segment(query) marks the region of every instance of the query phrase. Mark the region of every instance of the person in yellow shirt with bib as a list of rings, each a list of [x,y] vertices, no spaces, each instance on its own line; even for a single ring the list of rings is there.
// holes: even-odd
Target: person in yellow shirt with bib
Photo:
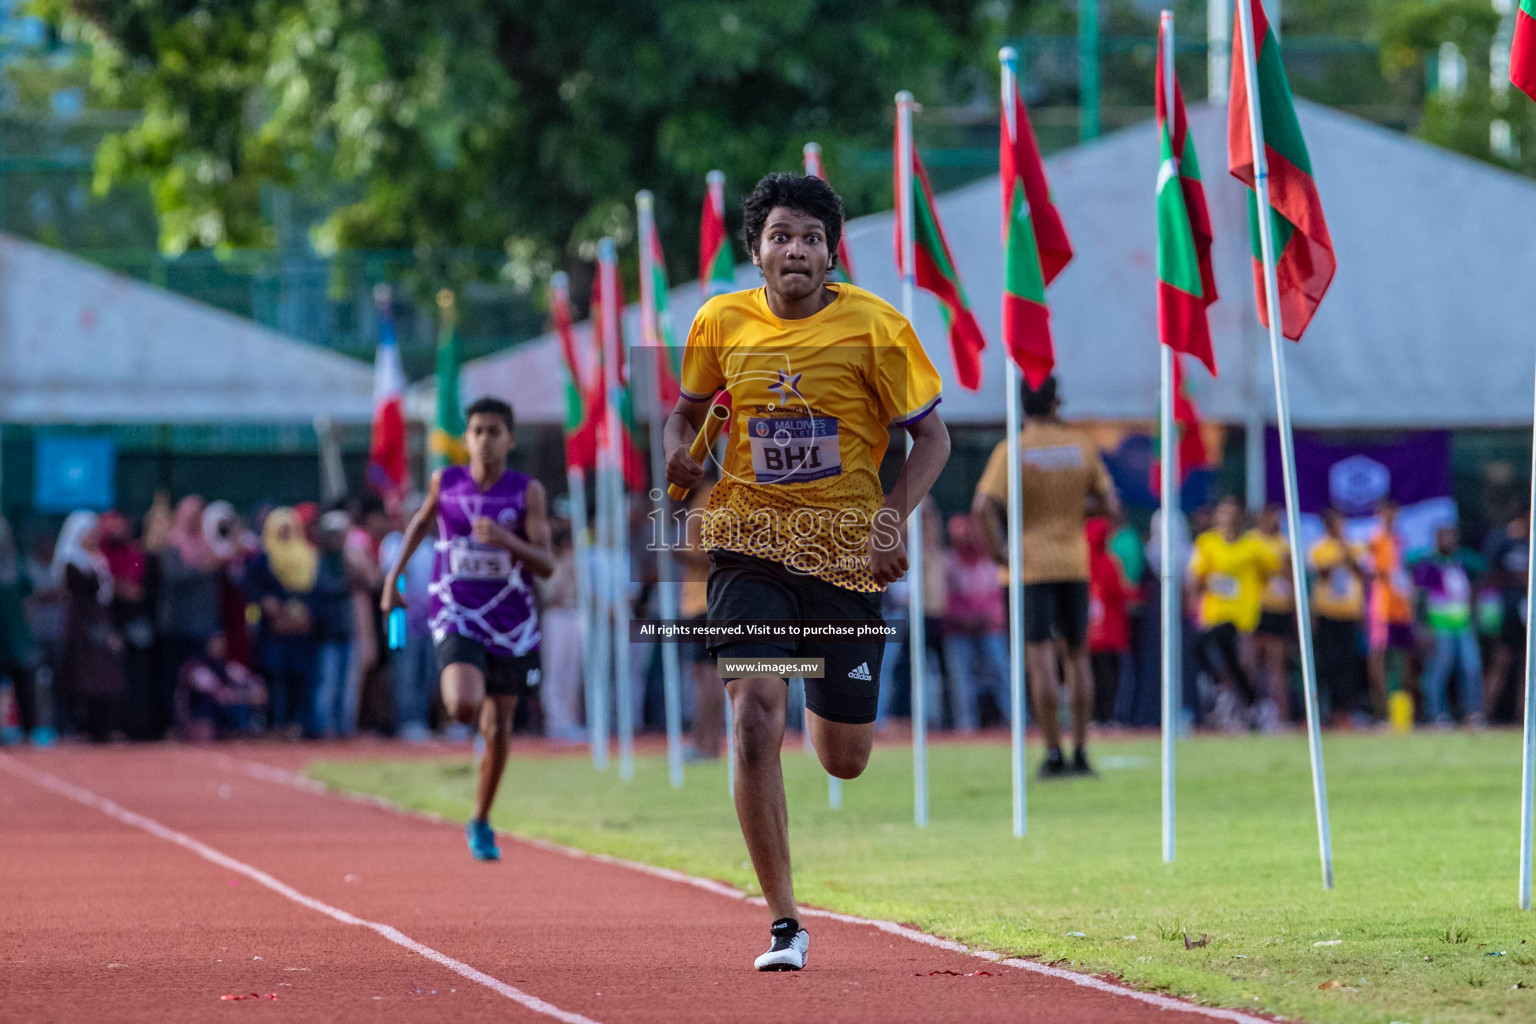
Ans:
[[[1196,644],[1196,665],[1208,672],[1220,687],[1213,716],[1219,728],[1241,729],[1247,726],[1260,698],[1249,676],[1240,649],[1241,638],[1253,632],[1260,621],[1263,591],[1270,577],[1281,569],[1275,548],[1254,532],[1243,532],[1245,511],[1235,496],[1222,497],[1215,510],[1212,527],[1195,538],[1189,569],[1191,597],[1197,608],[1200,631]]]
[[[733,399],[723,464],[703,519],[702,540],[711,555],[706,598],[711,628],[738,627],[744,635],[709,645],[715,659],[822,659],[822,678],[805,678],[808,734],[826,772],[847,780],[861,775],[872,747],[884,636],[852,640],[749,635],[754,624],[793,622],[799,630],[829,626],[853,631],[882,625],[880,593],[908,570],[904,523],[927,494],[949,457],[948,432],[935,412],[942,385],[911,324],[887,302],[855,286],[827,281],[843,226],[842,202],[820,178],[770,173],[743,202],[744,239],[765,286],[711,298],[695,317],[684,354],[680,398],[665,427],[668,482],[692,489],[704,474],[688,449],[719,390]],[[790,865],[786,805],[780,760],[788,687],[780,674],[722,672],[733,712],[737,817],[773,922],[770,949],[754,962],[759,971],[793,971],[804,967],[810,938],[798,922]],[[884,494],[878,474],[893,424],[906,430],[913,442],[891,494]]]
[[[1350,543],[1344,535],[1344,517],[1337,509],[1328,509],[1323,517],[1326,534],[1309,552],[1309,560],[1315,579],[1311,593],[1314,618],[1314,646],[1320,702],[1326,719],[1334,713],[1350,713],[1361,711],[1360,682],[1361,633],[1365,607],[1363,564],[1366,554],[1364,546]]]

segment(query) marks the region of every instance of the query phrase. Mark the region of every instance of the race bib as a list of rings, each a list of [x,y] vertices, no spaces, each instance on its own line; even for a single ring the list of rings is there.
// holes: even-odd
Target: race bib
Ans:
[[[488,580],[509,578],[513,572],[512,559],[507,551],[497,548],[483,548],[456,545],[449,550],[449,566],[451,574],[459,578]]]
[[[1453,566],[1445,569],[1443,573],[1443,586],[1446,597],[1452,600],[1464,601],[1470,597],[1470,584],[1467,576],[1463,569]]]
[[[756,484],[788,484],[808,482],[840,474],[842,470],[837,419],[833,417],[768,417],[747,419],[747,432]]]
[[[1221,599],[1230,600],[1236,599],[1241,591],[1239,583],[1235,577],[1221,573],[1212,573],[1207,578],[1207,584],[1209,591]]]
[[[1352,596],[1354,578],[1352,572],[1339,566],[1329,572],[1329,590],[1334,599],[1343,600]]]

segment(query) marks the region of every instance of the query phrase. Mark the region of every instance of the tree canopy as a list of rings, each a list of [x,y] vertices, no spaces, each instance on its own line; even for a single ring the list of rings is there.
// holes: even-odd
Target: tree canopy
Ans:
[[[38,9],[68,38],[87,44],[95,101],[142,111],[135,124],[108,137],[96,155],[97,189],[143,181],[156,202],[166,251],[272,244],[273,228],[264,206],[274,187],[322,199],[314,238],[320,249],[403,248],[450,256],[454,250],[502,250],[510,278],[529,286],[607,233],[624,243],[633,235],[632,202],[637,189],[651,188],[674,271],[690,266],[705,172],[720,167],[737,195],[766,170],[797,168],[804,141],[822,142],[831,175],[854,206],[871,204],[890,186],[846,155],[885,143],[894,91],[907,87],[931,103],[966,97],[985,86],[971,70],[979,44],[993,32],[999,5],[971,0],[466,0],[37,0]]]

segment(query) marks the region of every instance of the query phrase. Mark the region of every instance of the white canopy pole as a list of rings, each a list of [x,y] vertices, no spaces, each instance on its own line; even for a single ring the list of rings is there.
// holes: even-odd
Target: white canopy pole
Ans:
[[[1180,660],[1182,633],[1182,604],[1179,591],[1181,573],[1175,563],[1174,522],[1179,513],[1177,445],[1174,411],[1174,351],[1167,343],[1160,343],[1161,399],[1159,412],[1161,513],[1161,564],[1160,568],[1162,685],[1161,734],[1162,859],[1166,864],[1175,860],[1176,843],[1175,820],[1175,745],[1181,693]],[[1166,9],[1161,13],[1163,42],[1162,62],[1166,119],[1164,131],[1173,139],[1175,122],[1174,15]],[[1181,154],[1173,153],[1176,162]]]
[[[1264,275],[1265,305],[1269,313],[1269,334],[1275,381],[1277,419],[1285,487],[1287,526],[1295,594],[1315,808],[1324,886],[1333,889],[1333,857],[1321,741],[1309,594],[1300,522],[1299,503],[1284,344],[1282,337],[1268,170],[1266,159],[1250,0],[1239,0],[1238,7],[1252,141],[1259,231]]]
[[[908,645],[911,673],[912,708],[911,713],[914,772],[914,819],[917,826],[926,826],[928,819],[926,688],[927,658],[923,612],[923,553],[922,510],[920,505],[913,509],[908,521]],[[897,130],[898,201],[901,211],[902,313],[910,321],[913,316],[915,273],[914,203],[912,113],[915,105],[912,93],[904,90],[896,94]],[[910,455],[913,438],[908,434],[907,449]]]
[[[1002,351],[1005,384],[1007,481],[1008,495],[1007,510],[1008,605],[1011,773],[1013,836],[1022,838],[1027,832],[1027,769],[1025,748],[1027,715],[1026,663],[1024,641],[1024,599],[1022,573],[1022,492],[1020,435],[1021,429],[1021,372],[1004,345]],[[1012,47],[1003,47],[999,52],[1002,86],[1002,104],[1010,143],[1017,138],[1017,51]]]

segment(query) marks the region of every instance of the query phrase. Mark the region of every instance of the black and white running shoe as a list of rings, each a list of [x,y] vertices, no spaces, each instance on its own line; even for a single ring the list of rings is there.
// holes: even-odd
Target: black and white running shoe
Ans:
[[[774,922],[771,929],[772,941],[770,949],[756,959],[755,966],[758,971],[798,971],[805,966],[808,952],[809,940],[808,932],[800,927],[798,920],[785,917]]]

